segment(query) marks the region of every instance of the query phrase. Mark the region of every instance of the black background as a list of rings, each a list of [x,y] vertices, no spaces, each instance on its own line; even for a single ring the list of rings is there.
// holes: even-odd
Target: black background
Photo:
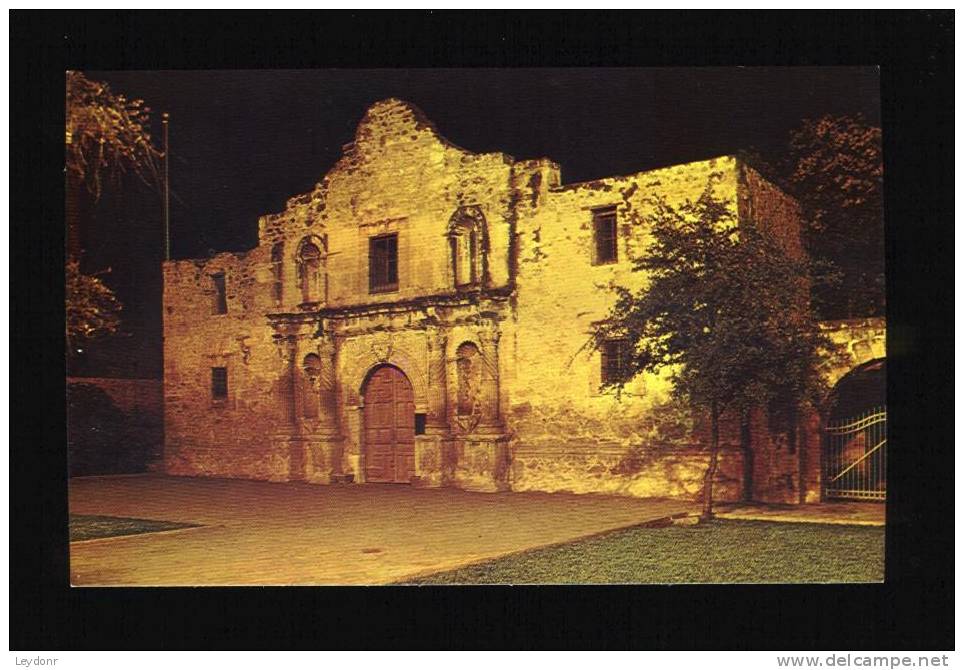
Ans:
[[[11,342],[11,648],[20,649],[372,648],[377,646],[427,648],[562,647],[776,649],[953,649],[953,191],[953,14],[949,12],[616,12],[357,13],[11,12],[11,16],[11,295],[13,299]],[[887,224],[889,428],[894,445],[889,476],[886,585],[775,586],[165,589],[70,589],[67,585],[63,327],[63,70],[323,68],[622,66],[880,65]],[[630,171],[713,153],[706,141],[656,140],[628,158],[607,150],[580,162],[561,155],[593,133],[581,120],[560,137],[561,123],[514,126],[511,114],[498,115],[491,130],[456,111],[465,105],[496,104],[472,92],[427,113],[452,140],[474,150],[519,151],[519,158],[545,154],[562,163],[564,181]],[[202,225],[183,214],[179,224],[208,236],[195,239],[178,232],[175,253],[193,255],[204,244],[243,245],[255,223],[244,218],[272,210],[322,176],[339,133],[349,133],[357,118],[338,112],[332,138],[316,145],[290,176],[305,186],[279,181],[231,216],[239,237],[214,238],[226,220],[213,217]],[[206,217],[207,197],[183,201]],[[698,98],[679,115],[700,115]],[[275,158],[262,150],[253,167]],[[351,104],[364,109],[367,92]]]

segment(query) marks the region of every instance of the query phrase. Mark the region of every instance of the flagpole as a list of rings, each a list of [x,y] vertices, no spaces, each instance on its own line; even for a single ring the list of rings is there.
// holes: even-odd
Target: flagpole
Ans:
[[[168,131],[169,123],[169,114],[165,111],[162,115],[162,119],[164,135],[164,238],[165,260],[170,261],[170,243],[169,220],[169,135]]]

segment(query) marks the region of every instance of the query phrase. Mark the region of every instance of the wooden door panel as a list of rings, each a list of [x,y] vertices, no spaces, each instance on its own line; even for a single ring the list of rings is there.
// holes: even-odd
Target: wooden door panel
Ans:
[[[414,453],[409,454],[398,454],[396,457],[396,481],[408,483],[415,474]]]
[[[389,456],[385,454],[377,454],[373,453],[368,455],[366,462],[366,478],[368,481],[381,482],[393,481],[393,475],[389,460]]]
[[[409,380],[402,372],[392,366],[386,366],[376,371],[369,380],[364,391],[364,439],[366,478],[370,481],[409,482],[414,475],[414,392]]]

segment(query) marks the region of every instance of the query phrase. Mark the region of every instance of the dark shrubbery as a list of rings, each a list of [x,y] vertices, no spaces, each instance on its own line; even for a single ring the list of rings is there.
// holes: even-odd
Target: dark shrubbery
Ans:
[[[125,412],[119,408],[105,391],[91,384],[70,384],[67,393],[68,449],[69,476],[146,472],[160,443],[161,429],[159,418],[150,414]]]

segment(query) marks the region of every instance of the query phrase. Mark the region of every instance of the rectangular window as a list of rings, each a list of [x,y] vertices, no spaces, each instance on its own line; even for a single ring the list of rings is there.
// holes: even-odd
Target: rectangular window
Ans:
[[[393,291],[398,289],[397,246],[397,234],[393,234],[370,238],[369,255],[369,283],[371,292]]]
[[[426,413],[415,413],[415,435],[424,435],[426,427]]]
[[[594,253],[593,260],[594,265],[613,263],[617,262],[618,258],[617,249],[617,220],[615,207],[593,210]]]
[[[212,277],[216,293],[215,297],[214,314],[226,314],[227,312],[226,286],[224,273],[213,274]]]
[[[213,367],[211,370],[211,391],[213,400],[223,400],[227,398],[228,392],[227,367]]]
[[[618,381],[624,377],[629,368],[629,342],[624,339],[615,339],[604,342],[601,351],[601,382],[606,384]]]

